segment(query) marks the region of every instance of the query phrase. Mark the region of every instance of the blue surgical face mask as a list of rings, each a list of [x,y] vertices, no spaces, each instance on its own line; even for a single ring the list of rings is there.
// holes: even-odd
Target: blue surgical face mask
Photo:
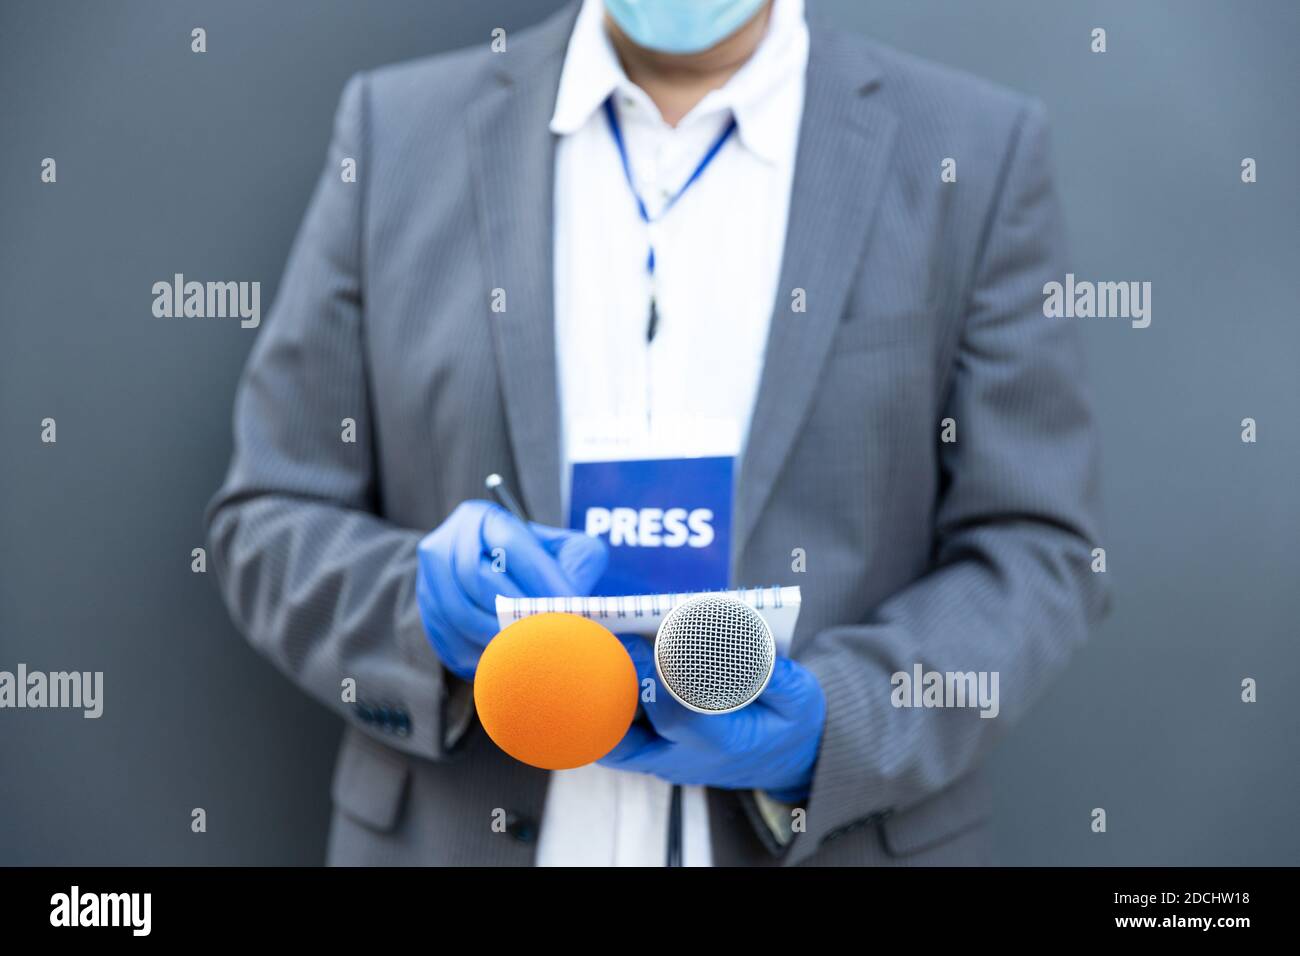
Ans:
[[[710,48],[735,32],[757,12],[766,0],[605,0],[606,10],[622,31],[639,46],[667,53],[679,54],[694,53]]]

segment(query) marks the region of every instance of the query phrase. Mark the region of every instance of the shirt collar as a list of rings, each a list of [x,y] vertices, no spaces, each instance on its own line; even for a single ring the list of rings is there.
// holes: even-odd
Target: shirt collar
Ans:
[[[561,74],[555,108],[550,123],[550,130],[558,135],[569,135],[581,128],[612,92],[632,85],[627,79],[604,27],[603,0],[585,0],[573,27]]]
[[[784,147],[793,140],[792,123],[796,125],[802,102],[802,80],[807,61],[808,37],[803,0],[775,0],[766,34],[754,54],[722,88],[709,92],[682,121],[682,126],[699,117],[727,109],[736,117],[738,135],[745,146],[766,162],[776,162],[784,155]],[[654,109],[647,96],[627,78],[605,29],[603,0],[584,0],[571,36],[562,71],[550,129],[557,135],[570,135],[584,126],[612,93],[626,94]]]

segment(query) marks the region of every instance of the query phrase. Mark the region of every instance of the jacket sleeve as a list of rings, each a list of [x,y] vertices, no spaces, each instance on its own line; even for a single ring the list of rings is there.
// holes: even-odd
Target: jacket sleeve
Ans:
[[[956,421],[957,441],[939,444],[940,494],[935,508],[934,559],[929,573],[878,606],[866,622],[827,629],[808,642],[801,661],[817,675],[827,696],[828,715],[807,807],[806,831],[793,836],[785,863],[805,861],[831,832],[916,803],[968,773],[1058,673],[1107,606],[1100,575],[1091,571],[1099,501],[1097,454],[1078,341],[1069,320],[1043,317],[1043,284],[1064,271],[1063,230],[1050,175],[1046,125],[1037,104],[1024,108],[1007,149],[977,264],[943,413]],[[926,671],[998,674],[999,709],[995,718],[981,718],[978,708],[896,708],[891,701],[891,674],[912,671],[917,663]]]
[[[374,433],[363,344],[362,235],[366,185],[366,82],[362,74],[348,82],[338,108],[328,158],[291,253],[274,309],[254,346],[237,393],[234,414],[234,452],[227,478],[208,507],[209,548],[226,605],[249,642],[303,689],[362,730],[399,749],[434,759],[444,754],[444,707],[451,685],[424,634],[415,598],[416,550],[422,532],[393,525],[376,514]],[[344,159],[356,160],[355,183],[342,176]],[[355,442],[344,441],[344,419],[355,421]],[[355,700],[346,693],[348,680],[355,682]]]

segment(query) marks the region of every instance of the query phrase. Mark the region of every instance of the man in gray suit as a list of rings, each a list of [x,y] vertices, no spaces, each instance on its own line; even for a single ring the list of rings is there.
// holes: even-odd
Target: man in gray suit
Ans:
[[[327,161],[270,317],[255,346],[236,401],[236,455],[209,512],[211,548],[230,613],[257,649],[348,723],[334,778],[330,862],[346,864],[517,864],[564,861],[560,802],[584,814],[551,775],[506,757],[474,722],[467,665],[453,663],[450,648],[482,644],[427,597],[438,556],[491,544],[481,516],[466,539],[464,512],[491,471],[515,485],[539,525],[563,524],[568,435],[596,372],[626,357],[637,395],[687,392],[702,415],[738,395],[731,418],[741,423],[730,560],[733,583],[799,583],[804,599],[788,665],[809,680],[825,708],[805,725],[806,779],[792,805],[750,786],[706,784],[702,860],[718,865],[986,863],[990,801],[981,762],[1004,728],[1027,710],[1105,609],[1105,597],[1089,563],[1097,540],[1097,461],[1077,342],[1067,320],[1043,317],[1042,286],[1067,271],[1041,107],[1023,97],[804,20],[799,0],[586,0],[493,48],[468,50],[359,74],[345,88]],[[682,134],[715,144],[716,166],[690,179],[692,192],[641,201],[651,146]],[[999,691],[984,713],[942,694],[968,676]],[[621,251],[648,240],[662,265],[620,278]],[[699,263],[719,276],[735,308],[693,307],[712,294]],[[726,387],[710,397],[697,365],[701,351]],[[662,303],[660,332],[645,326],[645,289]],[[635,328],[602,358],[591,339]],[[662,348],[676,360],[656,363],[628,353]],[[927,690],[900,687],[922,673]]]

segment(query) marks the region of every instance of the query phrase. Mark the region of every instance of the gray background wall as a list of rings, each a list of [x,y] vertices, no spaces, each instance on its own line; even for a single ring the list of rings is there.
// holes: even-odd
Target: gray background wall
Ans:
[[[0,711],[0,863],[316,863],[322,859],[337,725],[236,637],[209,577],[190,573],[190,549],[202,544],[201,510],[227,465],[232,390],[255,333],[232,322],[166,322],[151,318],[151,283],[180,271],[197,278],[261,280],[264,316],[323,156],[338,92],[355,70],[486,40],[492,27],[521,28],[559,6],[552,0],[112,2],[5,0],[0,18],[0,668],[104,670],[107,708],[97,722],[68,711]],[[1054,115],[1057,164],[1080,278],[1152,281],[1155,318],[1145,331],[1116,320],[1084,320],[1104,442],[1113,615],[1065,676],[997,751],[998,841],[1004,863],[1300,864],[1294,795],[1300,790],[1297,531],[1300,527],[1300,376],[1296,87],[1300,8],[1290,0],[1045,3],[1040,0],[812,0],[828,19],[1041,97]],[[189,53],[189,29],[207,27],[209,53]],[[1109,30],[1109,53],[1087,52],[1093,26]],[[1259,703],[1239,703],[1242,677],[1259,679]],[[1107,808],[1109,833],[1089,832],[1089,810]],[[39,183],[43,157],[57,158],[59,184]],[[1238,163],[1256,157],[1260,182],[1243,186]],[[207,808],[208,834],[190,833],[190,809]],[[40,443],[39,422],[57,418],[58,444]],[[1240,420],[1259,421],[1259,443],[1240,442]]]

